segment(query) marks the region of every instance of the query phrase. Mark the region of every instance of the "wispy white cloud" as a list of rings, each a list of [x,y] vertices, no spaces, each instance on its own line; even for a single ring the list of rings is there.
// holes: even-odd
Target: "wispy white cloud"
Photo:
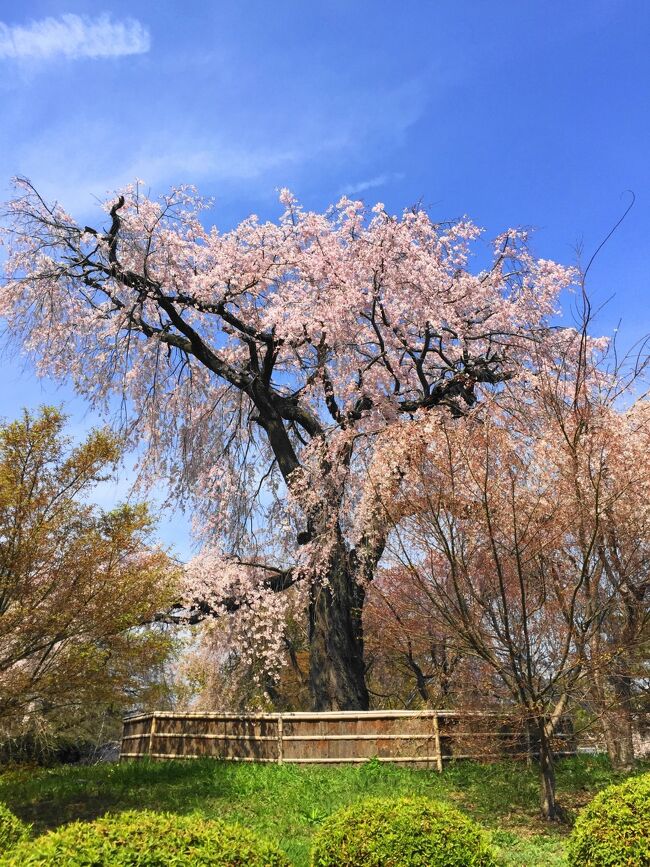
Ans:
[[[8,167],[0,183],[0,200],[3,196],[2,182],[11,175],[27,175],[47,199],[57,200],[78,219],[91,219],[97,202],[138,176],[157,193],[173,183],[190,182],[223,199],[229,195],[272,196],[272,190],[282,185],[304,193],[303,181],[315,164],[335,176],[337,183],[348,182],[338,194],[354,195],[402,178],[399,172],[372,175],[359,156],[380,141],[386,149],[400,143],[412,124],[418,120],[427,103],[426,83],[418,80],[399,83],[393,91],[383,92],[381,102],[369,101],[366,112],[350,110],[346,100],[332,99],[324,111],[318,108],[302,113],[296,123],[286,124],[282,105],[256,119],[260,132],[242,135],[242,130],[255,129],[251,110],[245,101],[227,102],[199,116],[196,101],[188,107],[187,95],[151,93],[151,110],[143,121],[141,107],[126,96],[120,113],[107,113],[94,106],[85,107],[82,116],[68,110],[59,116],[47,116],[39,130],[22,139],[11,139],[1,159]],[[15,124],[22,118],[23,104],[11,100],[5,111],[16,111]],[[347,178],[338,174],[341,155],[346,155]],[[364,91],[355,96],[355,103],[362,105]],[[338,195],[335,186],[327,198]]]
[[[403,179],[404,173],[385,173],[369,179],[364,180],[344,186],[339,192],[339,195],[344,195],[348,196],[358,194],[368,190],[380,187],[390,182]]]
[[[49,126],[8,157],[12,174],[29,176],[47,200],[57,200],[77,218],[89,218],[95,209],[97,199],[102,200],[123,185],[141,177],[157,194],[170,184],[183,182],[220,184],[253,182],[267,176],[269,192],[284,178],[286,171],[304,160],[303,151],[289,143],[263,147],[253,143],[245,147],[230,144],[224,135],[216,132],[206,135],[194,127],[179,130],[170,138],[165,128],[155,124],[140,133],[137,142],[131,137],[119,135],[111,117],[89,121],[63,121]],[[0,200],[5,191],[0,187]]]
[[[57,18],[49,17],[22,25],[9,25],[0,21],[0,58],[11,59],[29,58],[36,59],[48,59],[59,56],[71,59],[84,58],[103,58],[146,53],[150,47],[150,36],[148,30],[137,20],[130,18],[114,21],[106,14],[93,18],[71,14],[65,14]]]

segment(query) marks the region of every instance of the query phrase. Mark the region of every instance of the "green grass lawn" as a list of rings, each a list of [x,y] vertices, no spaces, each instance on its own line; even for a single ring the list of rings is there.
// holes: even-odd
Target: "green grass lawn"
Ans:
[[[307,865],[311,835],[327,815],[338,808],[365,797],[419,794],[451,802],[492,831],[503,866],[563,865],[568,827],[547,825],[538,816],[537,773],[522,764],[479,765],[467,762],[449,766],[443,773],[411,770],[371,761],[363,765],[339,768],[259,765],[197,760],[183,762],[131,763],[7,770],[0,774],[0,798],[22,819],[33,823],[38,833],[77,818],[92,819],[108,811],[143,808],[232,819],[278,843],[296,865]],[[599,789],[622,778],[612,773],[604,757],[579,757],[558,763],[558,799],[574,815]]]

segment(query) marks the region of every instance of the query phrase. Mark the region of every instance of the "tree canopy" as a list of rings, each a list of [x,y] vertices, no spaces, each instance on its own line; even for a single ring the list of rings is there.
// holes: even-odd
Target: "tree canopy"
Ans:
[[[388,481],[400,472],[387,450],[376,450],[387,428],[434,411],[461,418],[487,394],[525,388],[542,354],[558,355],[567,341],[566,331],[549,327],[560,291],[574,279],[573,271],[530,254],[525,231],[511,230],[498,237],[482,267],[471,268],[479,229],[466,219],[438,224],[417,207],[396,218],[379,205],[368,211],[361,202],[343,199],[323,214],[305,212],[286,189],[280,197],[284,212],[276,224],[250,217],[228,233],[205,228],[200,218],[206,205],[190,188],[177,189],[155,201],[135,184],[104,205],[109,217],[105,230],[79,225],[58,205],[49,206],[27,181],[19,181],[16,198],[8,205],[10,258],[1,297],[10,330],[37,359],[39,371],[69,380],[96,405],[107,406],[115,392],[126,397],[128,434],[146,445],[145,471],[166,477],[176,500],[191,497],[202,518],[206,549],[189,570],[186,600],[196,618],[226,610],[238,612],[242,640],[252,636],[258,648],[266,641],[269,660],[276,654],[283,608],[282,589],[302,594],[309,611],[310,683],[314,707],[367,708],[361,614],[366,588],[383,553],[388,530],[367,472],[371,465]]]
[[[151,542],[153,523],[145,504],[123,505],[107,512],[100,509],[88,498],[120,456],[120,442],[106,430],[95,430],[76,446],[64,434],[65,417],[56,409],[44,408],[36,415],[25,412],[19,420],[0,425],[0,725],[8,733],[19,733],[41,719],[72,719],[90,705],[130,706],[142,698],[150,678],[147,672],[168,654],[169,640],[160,630],[147,627],[161,607],[171,604],[176,570],[164,551]]]

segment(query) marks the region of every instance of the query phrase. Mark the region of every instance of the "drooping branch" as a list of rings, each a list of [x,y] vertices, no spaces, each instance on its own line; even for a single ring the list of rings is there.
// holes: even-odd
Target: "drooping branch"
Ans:
[[[179,600],[164,611],[159,612],[153,617],[153,622],[180,625],[195,625],[207,619],[218,618],[226,614],[237,613],[247,602],[236,596],[228,596],[219,600],[219,604],[212,604],[203,599],[195,599],[187,601]],[[255,563],[239,560],[239,566],[256,570],[261,570],[271,573],[270,577],[263,580],[260,584],[264,589],[274,593],[281,593],[291,588],[304,579],[304,575],[295,570],[283,570],[263,564]]]

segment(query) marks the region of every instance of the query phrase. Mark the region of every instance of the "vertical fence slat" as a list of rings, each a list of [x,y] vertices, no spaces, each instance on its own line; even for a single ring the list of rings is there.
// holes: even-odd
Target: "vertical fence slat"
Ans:
[[[282,714],[279,714],[277,722],[278,740],[278,764],[283,764],[284,749],[283,744],[283,721]]]
[[[434,714],[433,719],[433,726],[435,747],[436,765],[438,772],[442,772],[443,768],[441,744],[439,724],[439,718],[437,714]]]
[[[151,718],[150,725],[149,737],[148,752],[151,756],[153,752],[153,741],[156,731],[156,725],[157,717],[155,713],[153,713]]]

